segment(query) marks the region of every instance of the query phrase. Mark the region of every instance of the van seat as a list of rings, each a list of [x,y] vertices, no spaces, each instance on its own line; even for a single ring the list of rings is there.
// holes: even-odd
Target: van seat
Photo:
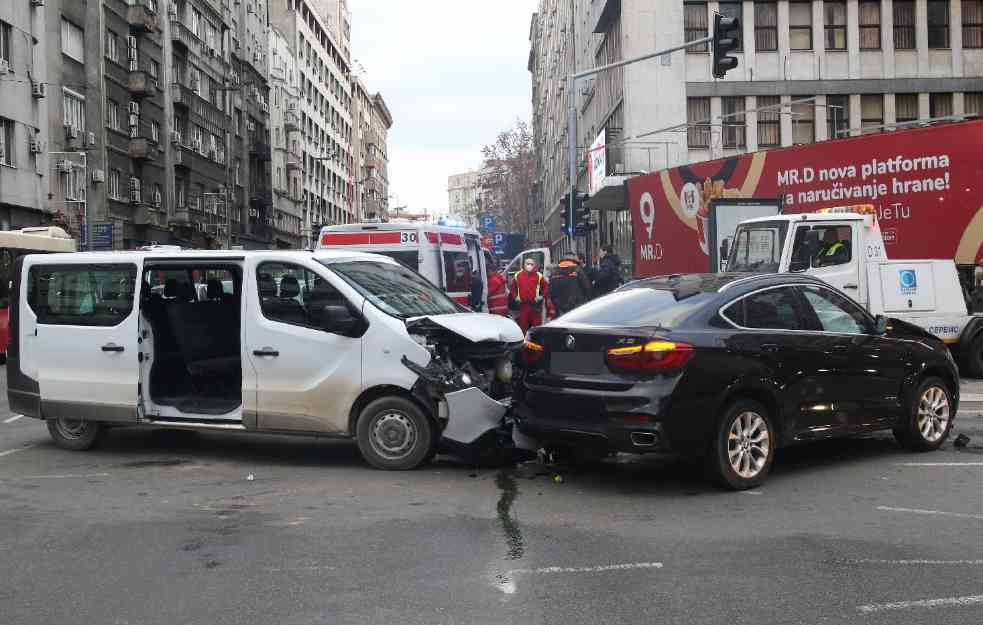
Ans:
[[[230,307],[212,305],[206,302],[201,303],[189,302],[173,302],[167,308],[167,315],[173,329],[178,348],[185,362],[186,369],[193,379],[198,378],[227,377],[241,374],[240,339],[239,335],[240,323],[238,311]]]

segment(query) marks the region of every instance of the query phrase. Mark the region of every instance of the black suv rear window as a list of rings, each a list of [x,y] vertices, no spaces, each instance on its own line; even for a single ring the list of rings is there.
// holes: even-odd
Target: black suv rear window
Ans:
[[[641,287],[618,291],[593,300],[562,316],[564,322],[618,326],[652,326],[657,325],[668,328],[673,327],[690,314],[701,307],[708,301],[716,297],[715,293],[697,292],[679,300],[673,291]]]

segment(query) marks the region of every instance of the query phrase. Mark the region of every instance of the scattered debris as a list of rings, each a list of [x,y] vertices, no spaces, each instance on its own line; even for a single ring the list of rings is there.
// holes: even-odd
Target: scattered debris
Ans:
[[[971,440],[966,434],[962,433],[957,436],[954,442],[954,446],[958,448],[962,448],[967,446]]]

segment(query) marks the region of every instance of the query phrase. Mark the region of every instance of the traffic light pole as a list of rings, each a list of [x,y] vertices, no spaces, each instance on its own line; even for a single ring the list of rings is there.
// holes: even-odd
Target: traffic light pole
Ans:
[[[687,42],[682,45],[664,49],[628,59],[578,72],[568,75],[568,95],[569,107],[568,130],[569,183],[568,196],[569,200],[566,208],[571,229],[564,234],[571,237],[571,248],[574,253],[578,252],[575,239],[573,235],[573,228],[575,221],[574,209],[577,179],[577,101],[575,89],[578,81],[595,76],[602,72],[621,67],[689,48],[713,42],[713,35],[703,38]]]

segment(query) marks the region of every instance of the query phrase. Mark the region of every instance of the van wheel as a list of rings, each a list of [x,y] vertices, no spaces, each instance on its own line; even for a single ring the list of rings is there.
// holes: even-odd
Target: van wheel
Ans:
[[[930,377],[922,381],[913,397],[911,406],[903,424],[893,430],[896,440],[906,449],[913,451],[934,451],[943,445],[951,430],[953,420],[951,395],[945,383],[940,378]]]
[[[968,377],[979,378],[983,378],[983,336],[980,336],[971,342],[961,355],[962,365]]]
[[[770,471],[774,458],[777,441],[770,415],[763,405],[751,400],[737,400],[728,407],[718,427],[711,452],[707,457],[708,468],[711,476],[721,485],[734,490],[743,490],[755,487],[764,482]]]
[[[432,422],[413,401],[400,397],[392,396],[378,399],[372,402],[361,412],[357,423],[356,434],[359,450],[366,461],[375,468],[389,470],[407,470],[416,468],[427,461],[436,446]]]
[[[50,435],[56,445],[60,448],[75,451],[88,450],[96,444],[103,430],[102,426],[99,422],[58,418],[47,420],[47,427]]]

